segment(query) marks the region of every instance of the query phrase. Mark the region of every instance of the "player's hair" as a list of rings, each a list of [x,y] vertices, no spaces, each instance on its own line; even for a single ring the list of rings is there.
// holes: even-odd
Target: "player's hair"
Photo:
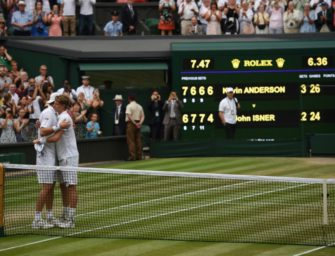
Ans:
[[[60,95],[56,97],[55,101],[56,101],[60,104],[66,107],[67,108],[69,108],[71,105],[71,101],[69,97],[65,95]]]

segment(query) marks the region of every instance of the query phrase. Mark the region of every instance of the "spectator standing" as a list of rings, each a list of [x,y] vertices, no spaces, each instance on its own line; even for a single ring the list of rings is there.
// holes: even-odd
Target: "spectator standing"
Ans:
[[[296,9],[295,8],[293,1],[289,1],[287,9],[284,13],[283,20],[284,18],[284,31],[286,34],[297,33],[299,32],[300,25],[302,20],[302,17],[300,11]]]
[[[261,4],[258,6],[258,10],[256,14],[255,12],[254,18],[254,22],[256,31],[256,34],[268,34],[269,32],[269,15],[266,11],[265,13],[265,5]]]
[[[164,130],[164,141],[168,141],[172,137],[174,141],[177,141],[179,138],[180,129],[182,124],[182,114],[181,114],[183,106],[183,103],[179,100],[175,91],[172,91],[169,96],[168,100],[165,103],[163,107],[164,116],[163,120]]]
[[[315,14],[314,10],[311,10],[311,8],[309,4],[305,4],[304,9],[303,18],[301,22],[300,33],[314,33],[316,32],[315,21]]]
[[[121,21],[123,25],[123,33],[127,35],[135,35],[136,33],[136,28],[138,20],[138,18],[137,11],[134,9],[133,4],[133,0],[127,0],[127,4],[123,6],[121,13]]]
[[[6,66],[5,67],[9,70],[11,70],[11,66],[10,63],[12,60],[12,56],[8,54],[8,52],[6,48],[2,45],[0,47],[0,65]]]
[[[41,1],[37,1],[36,4],[36,6],[33,12],[33,21],[32,32],[32,36],[48,36],[48,29],[47,25],[46,25],[48,21],[46,13],[43,10],[43,2]]]
[[[82,111],[83,110],[88,110],[88,109],[90,106],[89,102],[87,102],[87,100],[85,98],[84,92],[79,92],[81,93],[77,94],[77,102],[80,106]]]
[[[142,106],[138,104],[135,100],[135,96],[132,95],[127,98],[129,103],[126,108],[126,131],[127,141],[129,152],[129,161],[142,160],[142,147],[141,128],[145,118],[144,113]]]
[[[12,100],[16,106],[17,106],[19,102],[19,98],[20,99],[18,94],[16,92],[17,89],[15,84],[10,84],[9,87],[9,91],[7,92],[11,95],[12,99]]]
[[[13,99],[12,98],[11,94],[7,93],[5,95],[4,93],[3,99],[3,103],[2,108],[4,109],[2,109],[4,114],[6,114],[6,110],[8,109],[11,110],[12,115],[14,116],[16,113],[16,105]]]
[[[29,141],[30,138],[29,133],[29,114],[27,113],[25,109],[20,109],[18,113],[18,119],[17,117],[14,121],[14,127],[15,129],[17,142],[25,142]]]
[[[206,34],[206,30],[203,29],[206,28],[207,30],[207,23],[205,26],[201,25],[198,24],[198,21],[196,16],[193,16],[191,20],[191,27],[188,29],[190,29],[189,34],[194,35],[204,35]]]
[[[181,22],[181,35],[189,35],[189,33],[191,25],[191,20],[193,16],[198,16],[199,11],[198,7],[194,1],[190,0],[183,0],[179,6],[178,14],[179,14]]]
[[[225,9],[224,7],[223,16],[226,16],[225,17],[223,25],[223,29],[224,33],[229,35],[232,34],[238,34],[239,32],[239,20],[238,22],[239,14],[239,9],[236,3],[236,0],[228,0],[227,6]]]
[[[75,36],[76,34],[76,0],[62,0],[61,8],[63,16],[63,35],[66,36]]]
[[[94,19],[93,21],[94,15],[94,5],[96,4],[96,0],[79,0],[80,9],[79,22],[79,35],[93,35],[94,33]]]
[[[125,135],[126,133],[126,124],[125,120],[126,118],[126,108],[123,103],[123,100],[122,95],[115,95],[114,99],[113,100],[115,104],[115,106],[112,112],[112,118],[113,122],[112,123],[112,135],[115,136]]]
[[[106,24],[104,28],[105,36],[109,36],[113,37],[122,36],[123,34],[123,26],[121,22],[119,20],[119,15],[118,11],[114,10],[111,13],[111,21],[110,21]]]
[[[150,132],[151,138],[154,140],[160,140],[162,136],[162,130],[163,110],[163,103],[161,99],[161,97],[158,91],[154,90],[151,95],[151,99],[148,105],[149,118]]]
[[[3,16],[3,14],[0,14],[0,37],[8,36],[7,35],[7,30],[6,21]]]
[[[253,15],[254,15],[252,10],[249,6],[249,3],[245,1],[243,2],[242,3],[242,7],[240,10],[239,20],[240,26],[240,34],[254,34],[255,32],[255,30],[253,24]]]
[[[325,32],[329,32],[333,30],[333,17],[332,12],[330,8],[328,10],[328,5],[325,1],[320,4],[322,10],[317,13],[317,19],[316,24],[319,31],[319,32],[323,33]]]
[[[92,139],[97,138],[100,133],[101,133],[100,128],[100,126],[98,122],[98,114],[96,113],[92,113],[90,117],[90,121],[87,123],[86,128],[87,132],[86,133],[86,138],[88,139]]]
[[[24,0],[26,4],[26,11],[30,13],[33,13],[35,9],[36,3],[38,1],[34,0]]]
[[[167,33],[168,35],[172,35],[173,34],[173,30],[175,30],[175,24],[173,16],[173,12],[176,10],[176,6],[174,0],[160,0],[159,5],[160,16],[160,20],[158,25],[158,29],[161,30],[161,35],[165,35]]]
[[[101,101],[99,89],[94,89],[93,93],[93,97],[90,103],[90,106],[88,110],[88,114],[90,117],[91,113],[97,113],[99,117],[101,116],[102,108],[104,104],[104,102],[102,99]]]
[[[85,100],[90,104],[93,98],[94,87],[93,87],[88,83],[90,83],[89,78],[91,77],[87,76],[82,76],[82,84],[81,86],[77,88],[76,92],[79,97],[80,92],[81,93],[85,94],[84,95]]]
[[[5,115],[5,119],[1,119],[0,124],[2,131],[0,139],[0,143],[15,143],[17,142],[15,134],[14,125],[14,115],[11,109],[6,109]]]
[[[202,2],[199,11],[199,21],[204,30],[201,31],[205,31],[207,30],[207,26],[208,22],[206,19],[206,15],[207,13],[210,9],[211,0],[202,0]],[[194,16],[196,18],[194,15],[192,18],[192,20]],[[192,24],[193,26],[193,21]]]
[[[219,108],[219,117],[221,121],[225,128],[226,136],[227,139],[232,139],[235,137],[236,127],[237,115],[237,111],[240,107],[238,100],[234,97],[234,93],[233,88],[230,87],[226,89],[227,97],[220,101]]]
[[[31,27],[33,23],[33,19],[32,14],[24,10],[26,6],[25,1],[21,0],[18,2],[18,6],[19,10],[14,12],[12,18],[11,23],[14,28],[13,34],[19,36],[30,36],[31,34]]]
[[[52,10],[48,16],[48,23],[50,24],[49,31],[49,36],[54,36],[58,37],[62,36],[62,25],[63,17],[61,13],[59,11],[59,6],[56,4],[52,6]]]
[[[47,82],[51,84],[54,89],[54,80],[52,76],[48,74],[48,69],[46,65],[41,65],[40,68],[40,75],[39,75],[35,77],[35,81],[36,83],[41,85],[45,82]]]
[[[221,27],[221,23],[222,13],[218,9],[216,2],[212,2],[210,6],[210,10],[207,12],[205,17],[208,23],[207,26],[206,34],[209,35],[220,35],[222,34]]]
[[[284,10],[280,5],[278,0],[275,0],[275,1],[272,8],[270,10],[269,30],[269,33],[272,34],[282,34],[283,32],[283,16]]]
[[[82,110],[80,104],[76,102],[75,102],[72,108],[72,113],[75,125],[75,130],[76,138],[79,139],[85,138],[86,132],[86,126],[87,120],[86,113],[87,115],[87,110]]]

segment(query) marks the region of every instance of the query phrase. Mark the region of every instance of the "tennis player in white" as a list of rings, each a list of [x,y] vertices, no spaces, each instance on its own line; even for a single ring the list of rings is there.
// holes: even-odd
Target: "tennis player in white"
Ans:
[[[61,95],[56,97],[54,105],[54,109],[56,110],[59,115],[58,118],[58,125],[65,123],[71,124],[66,129],[62,129],[56,132],[45,140],[48,143],[56,142],[56,149],[57,157],[59,162],[59,166],[69,166],[78,167],[79,163],[79,153],[77,148],[77,144],[74,130],[73,125],[73,121],[71,117],[67,112],[71,104],[70,98],[64,95]],[[75,170],[71,171],[63,171],[61,170],[63,182],[66,184],[67,190],[66,194],[67,194],[69,205],[68,215],[66,216],[64,221],[57,226],[64,228],[71,228],[75,227],[74,219],[77,206],[77,193],[76,189],[77,181],[77,173]]]
[[[36,209],[35,216],[34,220],[32,224],[32,228],[37,229],[41,228],[45,229],[54,227],[58,222],[53,216],[52,207],[53,209],[53,200],[54,190],[56,179],[56,170],[37,170],[38,181],[42,186],[41,190],[38,197],[36,204]],[[43,139],[43,136],[48,136],[52,134],[61,129],[58,124],[57,114],[53,106],[57,93],[53,93],[48,101],[48,107],[42,111],[39,120],[40,126],[38,132],[39,139]],[[55,144],[49,143],[44,144],[35,144],[36,154],[37,152],[36,163],[37,165],[56,166],[56,148]],[[47,220],[45,221],[42,217],[42,212],[45,205],[47,212]],[[64,128],[68,126],[68,124],[63,122],[59,124]],[[62,196],[65,192],[64,189],[61,185]]]

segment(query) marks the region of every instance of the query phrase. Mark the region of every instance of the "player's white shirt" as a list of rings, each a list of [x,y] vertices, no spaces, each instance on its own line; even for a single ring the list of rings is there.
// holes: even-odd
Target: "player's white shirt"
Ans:
[[[58,120],[57,119],[57,114],[52,106],[48,106],[40,115],[39,122],[40,120],[40,128],[46,128],[50,128],[57,125]],[[53,165],[55,164],[56,152],[56,148],[55,143],[45,143],[43,150],[44,160],[48,161],[46,162],[48,163],[44,163],[44,165]],[[38,134],[39,139],[41,137],[40,133],[40,129],[39,128]]]
[[[83,86],[78,87],[76,93],[78,97],[81,92],[84,93],[86,101],[87,100],[92,100],[93,98],[94,87],[90,86],[91,85],[86,86],[82,85]]]
[[[58,123],[59,125],[62,121],[66,121],[70,124],[69,128],[65,129],[60,139],[56,144],[56,147],[58,160],[63,160],[68,158],[75,157],[79,156],[79,151],[78,153],[77,145],[73,124],[72,118],[70,116],[67,112],[68,111],[63,111],[58,117]]]
[[[221,101],[219,105],[219,112],[223,112],[224,116],[226,122],[230,124],[234,124],[236,123],[237,113],[236,104],[235,99],[237,98],[230,99],[227,97],[222,100]]]

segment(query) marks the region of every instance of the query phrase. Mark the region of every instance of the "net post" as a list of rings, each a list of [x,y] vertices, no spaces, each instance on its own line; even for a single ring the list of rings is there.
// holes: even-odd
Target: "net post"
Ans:
[[[3,164],[0,164],[0,237],[3,237],[4,235],[4,179],[5,175],[4,166]]]
[[[323,225],[327,225],[329,224],[328,215],[328,197],[327,184],[327,180],[324,180],[323,185]]]

